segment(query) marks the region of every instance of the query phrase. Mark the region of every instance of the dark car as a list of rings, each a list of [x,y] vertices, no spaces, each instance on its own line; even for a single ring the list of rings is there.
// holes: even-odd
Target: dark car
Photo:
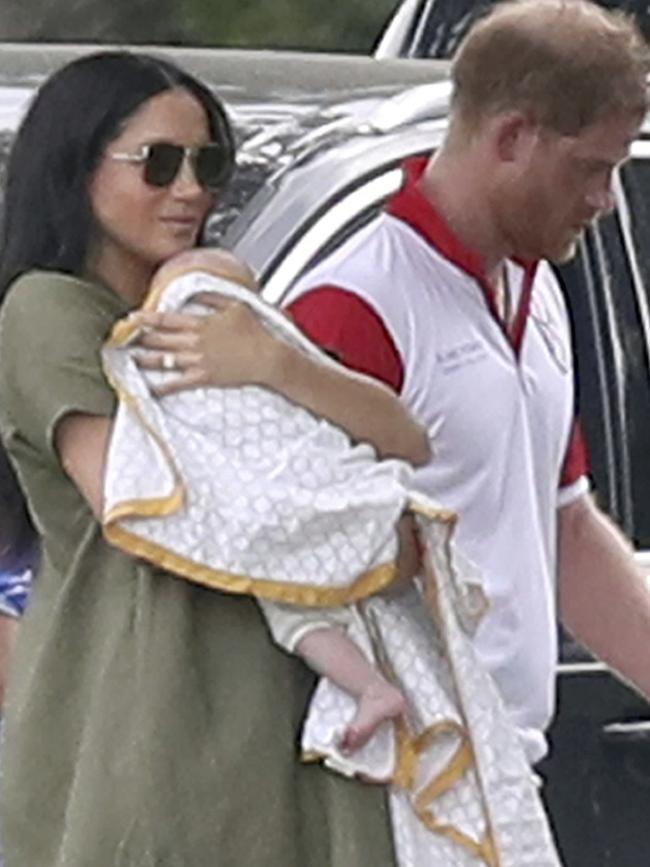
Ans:
[[[277,302],[301,273],[369,221],[402,180],[400,164],[407,157],[431,152],[439,145],[447,124],[450,89],[447,64],[443,61],[395,60],[254,52],[180,49],[165,51],[222,95],[237,129],[238,166],[231,190],[219,201],[207,227],[208,241],[227,245],[259,272],[267,299]],[[650,571],[650,468],[648,457],[650,422],[650,296],[650,157],[649,124],[633,147],[633,158],[616,179],[616,212],[586,233],[575,261],[560,270],[575,326],[581,414],[588,442],[597,498],[638,545],[640,558]],[[543,768],[551,812],[567,867],[642,867],[650,850],[650,715],[648,705],[567,637],[559,670],[559,718],[552,732],[552,755]],[[5,155],[21,113],[36,84],[54,68],[88,48],[0,45],[0,147]]]

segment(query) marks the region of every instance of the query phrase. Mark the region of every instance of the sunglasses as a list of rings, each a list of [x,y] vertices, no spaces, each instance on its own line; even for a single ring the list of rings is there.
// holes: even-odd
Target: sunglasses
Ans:
[[[204,190],[212,192],[219,190],[229,179],[232,169],[232,155],[231,150],[216,142],[197,147],[186,147],[168,142],[156,142],[143,145],[137,153],[112,153],[108,155],[113,160],[143,165],[143,178],[147,184],[157,187],[166,187],[173,183],[186,159],[190,162],[197,182]]]

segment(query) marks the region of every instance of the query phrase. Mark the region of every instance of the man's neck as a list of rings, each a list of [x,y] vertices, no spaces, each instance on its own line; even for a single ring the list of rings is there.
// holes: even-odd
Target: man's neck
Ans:
[[[491,283],[495,283],[502,271],[503,264],[510,252],[491,213],[490,199],[484,184],[483,174],[477,161],[447,152],[443,149],[429,162],[420,182],[420,190],[425,197],[437,210],[463,246],[480,258],[483,264],[485,275]]]

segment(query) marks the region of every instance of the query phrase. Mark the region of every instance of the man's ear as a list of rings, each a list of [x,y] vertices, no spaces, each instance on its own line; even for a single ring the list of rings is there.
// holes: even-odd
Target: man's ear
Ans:
[[[493,142],[496,154],[501,162],[513,162],[520,158],[530,147],[534,138],[536,126],[525,113],[517,111],[499,114],[494,120],[493,133]]]

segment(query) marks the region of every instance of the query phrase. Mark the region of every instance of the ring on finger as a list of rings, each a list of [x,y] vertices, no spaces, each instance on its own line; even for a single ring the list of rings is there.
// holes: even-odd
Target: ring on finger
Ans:
[[[173,352],[163,352],[161,361],[162,369],[166,371],[170,371],[175,370],[177,366],[176,357]]]

